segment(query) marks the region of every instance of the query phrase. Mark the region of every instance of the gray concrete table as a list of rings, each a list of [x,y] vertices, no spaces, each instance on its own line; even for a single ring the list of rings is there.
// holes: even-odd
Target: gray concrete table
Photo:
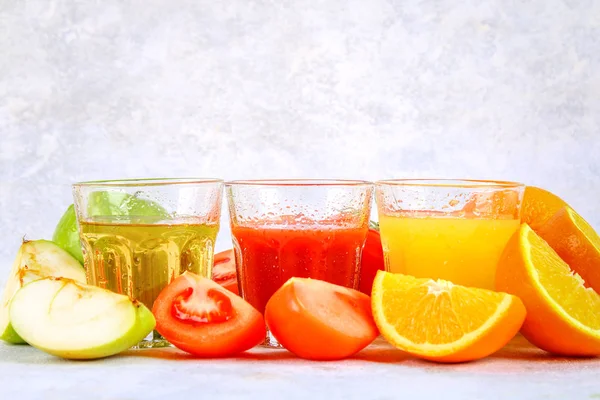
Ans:
[[[532,347],[519,336],[500,352],[483,360],[457,365],[440,365],[411,358],[391,347],[380,339],[353,358],[338,362],[310,362],[296,358],[286,351],[257,348],[236,358],[203,360],[193,358],[175,349],[132,350],[111,358],[92,361],[69,361],[55,358],[28,346],[16,346],[0,345],[0,400],[33,399],[101,399],[114,400],[137,399],[185,399],[232,398],[288,399],[505,399],[600,399],[600,358],[578,359],[554,357]]]

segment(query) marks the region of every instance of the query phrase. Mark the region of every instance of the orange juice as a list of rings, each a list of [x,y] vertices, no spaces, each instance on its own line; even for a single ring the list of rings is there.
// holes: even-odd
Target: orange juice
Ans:
[[[380,229],[385,258],[386,269],[391,272],[412,275],[416,277],[448,280],[460,285],[494,289],[495,271],[501,254],[510,237],[520,226],[519,219],[492,219],[464,218],[452,216],[441,216],[421,215],[414,213],[404,213],[400,215],[380,215]]]

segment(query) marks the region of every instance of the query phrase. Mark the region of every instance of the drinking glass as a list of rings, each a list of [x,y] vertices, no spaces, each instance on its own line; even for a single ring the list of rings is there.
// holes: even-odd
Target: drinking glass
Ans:
[[[218,232],[223,181],[218,179],[168,179],[141,179],[81,182],[73,185],[73,193],[88,283],[137,299],[150,309],[161,290],[182,273],[188,271],[211,278],[215,240]],[[136,347],[164,347],[170,344],[155,330]]]
[[[463,180],[429,180],[397,179],[376,182],[376,196],[382,244],[384,252],[386,269],[391,272],[406,274],[421,278],[444,279],[460,285],[494,289],[495,273],[498,261],[509,239],[519,229],[521,203],[525,185],[516,182]]]
[[[364,181],[294,179],[290,180],[250,180],[225,183],[229,209],[240,295],[263,314],[269,298],[291,277],[301,277],[317,279],[351,288],[357,288],[360,269],[360,258],[368,230],[372,193],[372,183]],[[275,338],[268,332],[264,345],[270,347],[280,347]]]

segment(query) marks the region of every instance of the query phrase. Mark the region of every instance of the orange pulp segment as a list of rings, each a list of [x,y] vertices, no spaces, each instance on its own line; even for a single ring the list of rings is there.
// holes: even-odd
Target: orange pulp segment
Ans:
[[[508,292],[521,298],[527,310],[527,315],[521,331],[529,341],[542,349],[556,354],[574,356],[587,356],[600,355],[600,296],[591,288],[585,287],[583,279],[569,267],[550,246],[525,223],[517,233],[510,239],[498,265],[496,276],[496,289]]]
[[[455,285],[448,281],[416,278],[412,276],[378,271],[374,282],[371,299],[374,319],[381,333],[387,341],[396,347],[417,357],[440,362],[460,362],[478,359],[489,355],[497,351],[516,335],[524,320],[526,311],[521,301],[515,296],[483,289]]]

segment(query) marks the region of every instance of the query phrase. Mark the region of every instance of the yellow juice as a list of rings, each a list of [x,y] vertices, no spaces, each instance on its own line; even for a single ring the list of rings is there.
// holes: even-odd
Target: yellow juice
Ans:
[[[493,289],[497,264],[506,244],[513,233],[519,228],[520,222],[516,219],[485,219],[433,216],[417,216],[409,215],[393,216],[380,215],[380,224],[381,236],[387,270],[394,273],[401,273],[423,278],[443,279],[461,285]]]
[[[219,226],[193,223],[169,225],[165,224],[137,224],[112,222],[106,223],[81,221],[80,228],[88,283],[137,299],[151,309],[159,293],[174,279],[186,271],[211,278],[214,245]]]

